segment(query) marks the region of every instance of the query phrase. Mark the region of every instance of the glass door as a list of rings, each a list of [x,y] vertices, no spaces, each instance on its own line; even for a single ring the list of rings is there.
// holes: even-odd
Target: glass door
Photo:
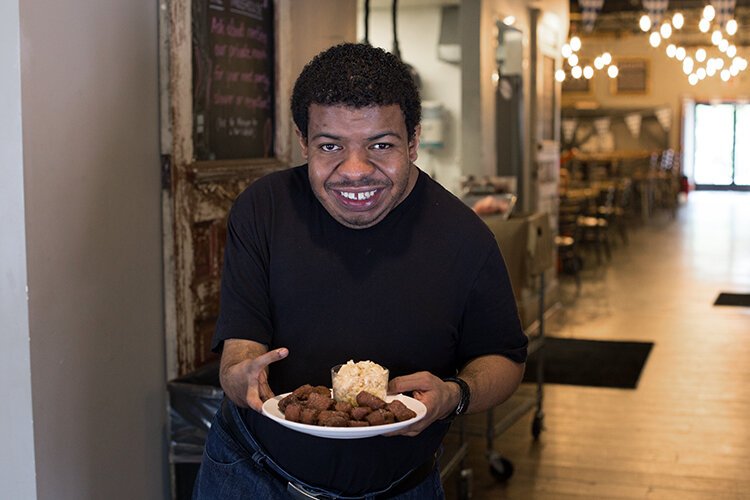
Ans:
[[[734,189],[743,189],[750,188],[750,144],[741,138],[750,137],[750,105],[726,103],[713,105],[705,104],[696,104],[695,109],[694,150],[694,182],[697,188]]]

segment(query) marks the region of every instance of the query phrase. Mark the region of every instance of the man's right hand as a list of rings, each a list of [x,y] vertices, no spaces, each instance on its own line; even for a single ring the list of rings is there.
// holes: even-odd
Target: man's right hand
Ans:
[[[265,345],[251,341],[239,339],[228,339],[224,343],[221,359],[220,374],[220,382],[226,396],[237,405],[241,407],[249,407],[260,412],[264,401],[274,396],[268,384],[268,365],[287,357],[289,349],[281,348],[268,352]]]

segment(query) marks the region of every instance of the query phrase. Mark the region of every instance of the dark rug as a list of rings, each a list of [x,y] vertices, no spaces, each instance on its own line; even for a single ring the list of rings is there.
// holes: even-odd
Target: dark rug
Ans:
[[[750,307],[750,294],[735,293],[731,293],[721,292],[717,298],[714,303],[714,305],[731,306]]]
[[[536,382],[539,356],[543,351],[544,383],[632,389],[636,388],[643,367],[653,346],[652,342],[602,341],[551,337],[546,336],[542,348],[534,353],[528,358],[524,382]]]

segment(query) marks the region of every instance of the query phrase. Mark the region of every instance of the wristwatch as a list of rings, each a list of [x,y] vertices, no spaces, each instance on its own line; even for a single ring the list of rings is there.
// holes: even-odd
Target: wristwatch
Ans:
[[[469,406],[471,397],[471,392],[469,386],[463,379],[456,377],[448,377],[443,379],[443,381],[448,382],[452,382],[456,383],[459,387],[460,391],[460,397],[459,402],[456,408],[451,416],[458,416],[464,414],[467,410]]]

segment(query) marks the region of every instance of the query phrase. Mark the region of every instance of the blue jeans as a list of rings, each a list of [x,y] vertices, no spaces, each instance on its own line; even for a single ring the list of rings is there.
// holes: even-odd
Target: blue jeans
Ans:
[[[214,417],[205,445],[202,462],[196,480],[193,493],[193,500],[241,500],[246,499],[273,500],[290,500],[298,498],[287,491],[288,481],[292,481],[311,494],[321,494],[328,498],[337,498],[335,493],[303,483],[295,479],[278,466],[263,451],[245,426],[234,405],[230,405],[233,420],[237,423],[246,443],[253,449],[247,451],[227,432],[221,410]],[[439,472],[437,466],[428,477],[412,489],[394,497],[388,497],[394,500],[412,500],[445,499]],[[371,500],[379,499],[379,495],[369,495],[362,497]],[[274,470],[276,474],[269,472],[269,468]]]

